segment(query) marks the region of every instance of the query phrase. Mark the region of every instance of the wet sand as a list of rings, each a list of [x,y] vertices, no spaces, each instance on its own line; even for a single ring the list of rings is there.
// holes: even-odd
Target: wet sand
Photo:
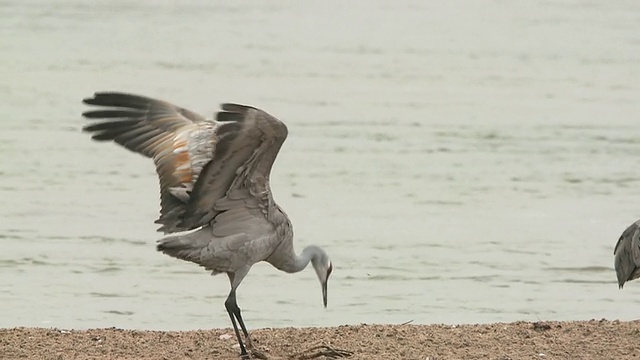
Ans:
[[[350,359],[569,359],[640,359],[640,320],[627,322],[602,320],[564,322],[524,322],[471,325],[354,325],[325,328],[293,328],[259,329],[252,332],[255,346],[270,359],[302,359],[299,353],[318,345],[323,345],[352,352]],[[69,330],[34,328],[0,329],[0,358],[6,359],[237,359],[238,349],[231,329],[222,329],[176,332],[128,330],[114,329]],[[327,359],[324,355],[316,359]]]

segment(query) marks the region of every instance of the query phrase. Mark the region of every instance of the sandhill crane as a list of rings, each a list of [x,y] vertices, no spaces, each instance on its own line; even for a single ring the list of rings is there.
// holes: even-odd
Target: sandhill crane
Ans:
[[[623,288],[624,283],[640,277],[640,219],[629,226],[621,235],[614,249],[614,255],[615,259],[614,264],[618,280],[619,288]]]
[[[274,201],[269,184],[270,171],[278,153],[287,136],[287,127],[281,121],[259,109],[237,104],[223,104],[213,120],[209,120],[191,111],[160,100],[137,95],[114,92],[98,92],[92,97],[84,99],[83,103],[103,108],[84,112],[82,116],[93,121],[82,129],[92,134],[92,139],[100,141],[113,141],[132,151],[153,159],[160,182],[161,212],[156,222],[162,226],[157,230],[165,233],[190,232],[166,237],[158,241],[157,250],[176,258],[196,263],[215,274],[227,273],[231,286],[225,305],[235,332],[243,358],[250,357],[241,338],[236,319],[245,337],[248,349],[252,351],[252,344],[236,301],[236,290],[255,262],[264,261],[285,272],[292,273],[302,271],[310,261],[321,284],[324,307],[327,305],[327,282],[332,270],[332,263],[324,250],[316,245],[307,246],[299,256],[294,252],[292,224],[283,210]]]

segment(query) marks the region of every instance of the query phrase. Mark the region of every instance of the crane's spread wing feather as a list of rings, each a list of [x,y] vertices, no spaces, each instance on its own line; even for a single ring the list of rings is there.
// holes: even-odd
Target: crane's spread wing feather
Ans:
[[[108,92],[97,93],[91,98],[84,99],[85,104],[101,106],[107,109],[87,111],[82,115],[89,119],[102,119],[83,127],[84,131],[91,132],[94,140],[113,141],[128,149],[153,158],[160,181],[161,193],[161,214],[157,222],[163,226],[158,230],[168,233],[195,229],[211,223],[217,235],[224,236],[239,233],[242,226],[253,222],[256,229],[265,224],[266,209],[272,201],[268,181],[270,170],[279,150],[287,135],[287,128],[281,121],[263,111],[251,107],[235,104],[223,104],[214,121],[208,121],[198,114],[163,101],[136,95]]]

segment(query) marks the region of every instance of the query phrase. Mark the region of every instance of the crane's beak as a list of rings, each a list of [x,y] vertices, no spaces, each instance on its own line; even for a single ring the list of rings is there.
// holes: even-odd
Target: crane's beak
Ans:
[[[321,284],[322,288],[323,302],[325,309],[327,306],[327,280],[326,280]]]

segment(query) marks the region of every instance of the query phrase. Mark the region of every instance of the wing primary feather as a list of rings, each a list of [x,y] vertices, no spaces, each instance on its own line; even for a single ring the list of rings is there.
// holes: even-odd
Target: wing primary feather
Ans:
[[[119,140],[125,142],[141,142],[149,135],[150,128],[144,124],[139,124],[139,125],[128,128],[127,131],[115,138],[115,140]]]
[[[225,103],[221,105],[221,109],[226,111],[242,113],[243,114],[247,112],[247,111],[251,109],[255,109],[256,108],[244,105],[243,105],[231,103]]]
[[[142,125],[139,120],[121,120],[117,121],[110,121],[98,122],[86,125],[82,129],[83,131],[88,132],[95,132],[100,131],[117,129],[122,128],[127,129],[136,127],[138,125]]]
[[[234,112],[229,112],[221,111],[216,114],[216,120],[220,122],[240,122],[244,121],[244,116],[242,113]]]
[[[92,98],[87,98],[83,99],[83,103],[90,105],[121,107],[133,108],[142,110],[148,108],[150,102],[154,101],[154,100],[143,96],[137,95],[113,92],[96,92]]]
[[[108,141],[115,140],[116,137],[124,133],[124,131],[120,129],[116,129],[118,130],[111,130],[94,133],[92,136],[92,139],[98,141]]]
[[[147,142],[154,138],[162,133],[161,131],[156,129],[151,129],[153,130],[148,130],[137,135],[135,133],[133,134],[135,137],[129,139],[126,135],[130,134],[124,134],[120,137],[115,139],[117,141],[121,140],[129,148],[136,149],[144,149]]]
[[[100,118],[107,119],[120,118],[124,119],[131,118],[140,118],[144,116],[145,112],[137,110],[115,110],[97,110],[87,111],[82,114],[85,118],[91,119],[95,119]]]

